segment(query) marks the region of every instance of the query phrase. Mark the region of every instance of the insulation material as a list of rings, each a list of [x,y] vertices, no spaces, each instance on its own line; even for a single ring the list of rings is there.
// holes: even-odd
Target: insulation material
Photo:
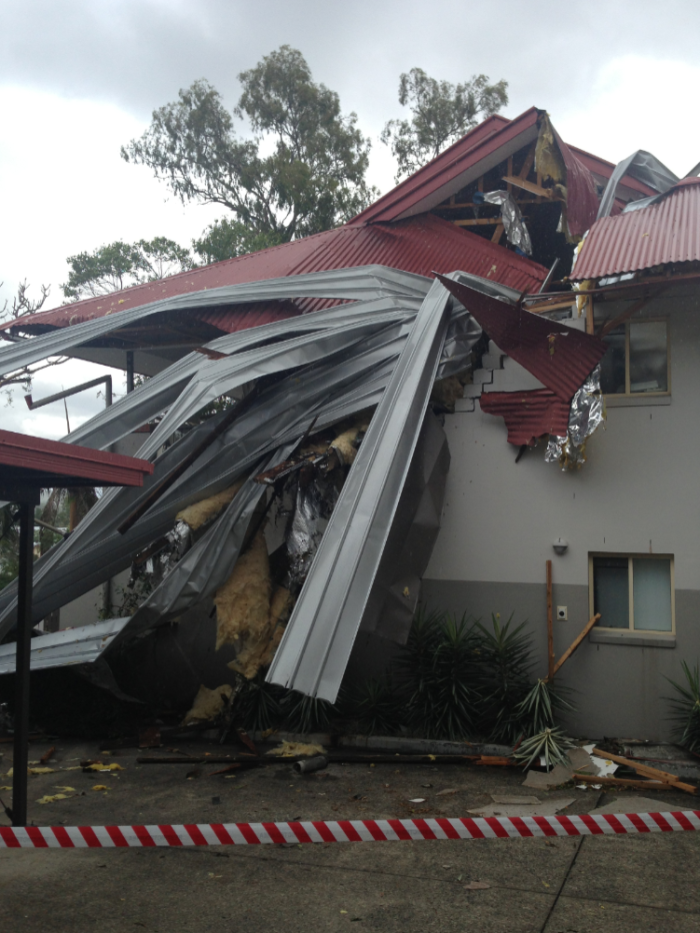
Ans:
[[[267,752],[266,754],[281,757],[288,757],[313,756],[326,753],[325,749],[319,744],[307,744],[283,740],[279,746]]]
[[[216,718],[230,699],[233,693],[233,687],[228,684],[224,684],[214,689],[209,689],[205,686],[201,685],[190,710],[183,719],[183,726],[195,722],[207,722]],[[104,770],[100,768],[94,770]]]
[[[296,587],[306,578],[322,538],[325,526],[324,515],[328,514],[329,509],[323,498],[322,489],[330,493],[333,488],[319,480],[305,484],[300,481],[297,487],[295,508],[287,535],[287,547],[290,565],[289,575],[291,587]]]
[[[562,435],[551,435],[545,456],[546,462],[558,462],[564,471],[580,469],[586,459],[585,451],[587,440],[603,422],[605,418],[604,398],[601,392],[600,379],[600,366],[597,366],[571,400],[567,432]]]
[[[224,644],[233,644],[237,648],[251,639],[257,638],[262,633],[269,637],[271,585],[269,562],[265,539],[261,529],[256,535],[248,549],[239,557],[229,578],[217,591],[214,597],[217,617],[216,651]]]
[[[508,242],[523,254],[530,256],[532,252],[532,245],[530,236],[518,205],[510,193],[500,190],[496,190],[483,194],[479,198],[480,192],[474,192],[473,199],[477,204],[482,198],[484,202],[500,206],[501,212],[501,219]]]
[[[357,453],[358,441],[358,437],[362,431],[366,430],[366,425],[361,428],[358,426],[352,428],[338,435],[330,444],[330,449],[335,450],[341,465],[351,465],[353,462]]]
[[[464,397],[464,384],[459,376],[454,375],[435,381],[431,394],[431,401],[436,403],[450,413],[454,413],[456,401]]]
[[[272,660],[283,635],[286,622],[289,617],[293,603],[290,592],[284,587],[278,586],[273,594],[270,604],[267,625],[261,625],[253,631],[249,631],[237,644],[238,650],[236,658],[228,664],[228,667],[250,680],[256,675],[261,668],[268,667]]]
[[[176,515],[176,520],[180,520],[186,523],[191,531],[195,531],[214,518],[230,503],[243,485],[244,479],[240,480],[221,492],[188,506]]]
[[[552,125],[548,115],[544,112],[540,115],[538,136],[535,159],[537,171],[545,178],[550,178],[555,184],[555,190],[564,200],[562,208],[562,228],[569,242],[576,242],[589,228],[595,219],[598,211],[598,198],[596,184],[592,174],[573,153],[560,137]]]

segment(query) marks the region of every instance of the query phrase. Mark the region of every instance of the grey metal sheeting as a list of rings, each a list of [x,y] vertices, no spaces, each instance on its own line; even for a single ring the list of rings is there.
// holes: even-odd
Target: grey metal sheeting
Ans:
[[[293,613],[267,676],[268,681],[334,702],[354,643],[418,438],[447,332],[451,299],[445,287],[435,281],[425,299],[346,480]]]
[[[272,676],[305,691],[334,699],[357,631],[419,433],[434,378],[461,370],[481,330],[460,305],[451,314],[445,288],[426,279],[375,266],[335,273],[322,273],[225,289],[229,300],[246,301],[320,294],[360,300],[333,309],[218,338],[207,345],[227,355],[219,361],[191,352],[66,439],[103,448],[160,412],[168,412],[158,430],[146,440],[139,454],[154,459],[155,472],[141,489],[114,489],[106,492],[70,537],[38,561],[35,570],[35,617],[36,621],[128,566],[136,552],[170,530],[178,510],[228,486],[240,476],[284,460],[316,417],[316,431],[369,407],[379,406],[349,476],[277,657]],[[249,479],[225,511],[122,628],[117,642],[137,635],[212,594],[229,576],[262,489]],[[277,374],[277,378],[123,537],[116,527],[216,424],[216,417],[200,425],[156,456],[164,441],[211,400],[261,376]],[[0,595],[0,635],[9,629],[15,613],[14,585]],[[458,274],[482,291],[511,302],[517,294],[494,283]],[[57,334],[28,341],[22,347],[34,360],[41,341],[44,355],[57,353]],[[92,339],[99,321],[69,328],[73,342]],[[128,311],[112,316],[105,326],[112,329],[125,325]],[[0,371],[10,371],[5,359],[16,347],[0,352]],[[188,295],[177,306],[197,306],[198,296]],[[336,617],[326,612],[335,601]]]
[[[337,298],[353,301],[400,296],[423,299],[430,282],[424,277],[377,265],[307,274],[194,292],[159,301],[58,330],[42,336],[13,344],[0,354],[0,376],[51,356],[61,355],[72,348],[89,342],[120,328],[158,313],[183,309],[198,309],[215,306],[301,297]]]
[[[67,629],[32,639],[30,661],[32,670],[93,662],[102,654],[128,622],[128,618],[114,618],[93,623],[74,629]],[[0,646],[0,675],[14,672],[16,663],[16,647],[15,642]]]

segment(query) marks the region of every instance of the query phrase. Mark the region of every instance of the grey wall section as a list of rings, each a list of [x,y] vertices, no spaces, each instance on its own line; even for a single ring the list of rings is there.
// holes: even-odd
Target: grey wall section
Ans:
[[[685,286],[650,304],[641,317],[667,317],[671,336],[671,399],[643,399],[607,409],[607,424],[588,441],[588,461],[578,473],[563,473],[556,465],[544,463],[544,447],[538,444],[515,465],[516,448],[507,443],[504,420],[482,413],[477,402],[474,412],[459,412],[446,418],[445,429],[450,447],[451,460],[442,525],[423,583],[423,599],[432,607],[489,618],[491,611],[499,611],[502,618],[528,619],[536,644],[540,676],[546,674],[546,616],[545,561],[553,560],[554,603],[568,606],[568,622],[554,622],[557,657],[567,647],[589,619],[588,558],[592,551],[674,555],[676,640],[658,646],[594,643],[589,638],[562,670],[562,681],[579,692],[574,697],[578,710],[567,725],[579,735],[664,739],[670,735],[667,698],[673,691],[666,678],[681,679],[681,660],[693,665],[700,657],[700,498],[696,470],[700,459],[700,433],[697,429],[700,394],[700,290]],[[506,391],[532,385],[532,378],[507,357],[487,389]],[[560,536],[569,541],[568,553],[558,558],[551,545]],[[625,308],[607,304],[606,317]]]

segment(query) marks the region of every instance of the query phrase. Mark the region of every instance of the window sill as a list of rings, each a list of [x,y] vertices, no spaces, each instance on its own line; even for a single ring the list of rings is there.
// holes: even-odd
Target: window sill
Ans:
[[[604,396],[606,408],[629,407],[666,406],[672,404],[672,397],[670,394],[660,395],[622,395],[613,394]]]
[[[589,637],[590,642],[600,644],[626,645],[659,648],[676,648],[676,638],[674,634],[668,633],[656,634],[637,632],[613,631],[602,631],[593,629]]]

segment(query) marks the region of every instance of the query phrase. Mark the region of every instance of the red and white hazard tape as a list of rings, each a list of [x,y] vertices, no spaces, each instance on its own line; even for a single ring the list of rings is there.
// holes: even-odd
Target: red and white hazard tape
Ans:
[[[0,827],[0,848],[87,848],[240,845],[308,843],[473,839],[662,833],[700,830],[700,811],[678,811],[663,813],[518,817],[406,819],[169,825],[81,827],[38,827],[16,828]]]

